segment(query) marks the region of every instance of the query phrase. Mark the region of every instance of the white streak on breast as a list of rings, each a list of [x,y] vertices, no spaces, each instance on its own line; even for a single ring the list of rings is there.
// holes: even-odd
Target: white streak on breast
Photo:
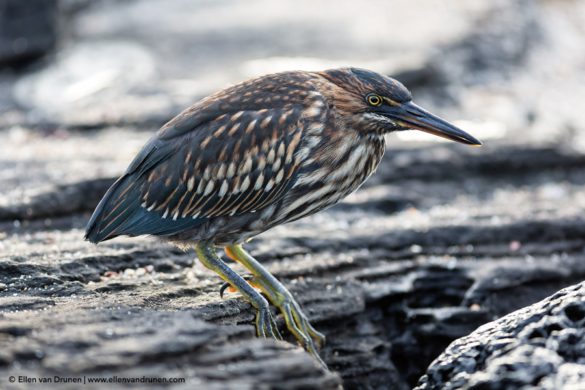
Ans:
[[[365,145],[359,145],[352,151],[348,159],[339,166],[336,170],[331,173],[330,178],[331,180],[335,180],[350,175],[354,175],[356,171],[360,172],[367,157],[367,151]]]
[[[314,201],[315,201],[330,191],[335,187],[330,184],[328,184],[318,190],[308,194],[307,195],[296,200],[286,207],[281,215],[285,215],[305,204],[309,204]]]

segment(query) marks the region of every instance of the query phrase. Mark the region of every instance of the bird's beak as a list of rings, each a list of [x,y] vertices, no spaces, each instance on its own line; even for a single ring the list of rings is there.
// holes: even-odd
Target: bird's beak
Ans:
[[[387,114],[402,126],[423,131],[434,135],[465,144],[476,146],[480,146],[481,142],[471,135],[451,124],[439,117],[425,110],[412,102],[408,102],[399,105],[392,106]]]

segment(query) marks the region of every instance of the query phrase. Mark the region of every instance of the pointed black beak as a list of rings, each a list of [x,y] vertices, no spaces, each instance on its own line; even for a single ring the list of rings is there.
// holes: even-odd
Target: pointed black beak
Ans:
[[[465,144],[476,146],[482,145],[481,142],[471,135],[451,124],[439,117],[425,110],[412,102],[402,103],[402,104],[390,107],[387,115],[396,121],[401,125],[405,127],[419,130],[444,138]]]

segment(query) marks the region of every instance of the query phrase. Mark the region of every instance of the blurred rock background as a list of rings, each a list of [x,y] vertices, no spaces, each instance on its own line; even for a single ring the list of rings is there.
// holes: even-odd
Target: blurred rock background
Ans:
[[[535,302],[584,279],[585,130],[585,3],[579,0],[448,1],[426,0],[358,1],[183,0],[0,0],[0,387],[9,387],[8,375],[178,376],[187,378],[185,388],[200,385],[212,388],[304,387],[410,389],[449,343],[486,323]],[[319,69],[346,65],[364,67],[397,77],[411,89],[418,103],[463,127],[485,142],[480,150],[449,144],[411,132],[388,136],[388,152],[376,175],[360,191],[327,212],[267,232],[251,244],[255,254],[297,294],[318,327],[330,337],[323,354],[333,373],[322,372],[302,350],[285,344],[253,339],[253,310],[235,297],[221,301],[217,292],[221,281],[194,263],[194,256],[148,238],[114,240],[96,247],[82,241],[83,228],[97,201],[150,135],[167,120],[198,99],[215,90],[256,75],[288,69]],[[547,375],[521,375],[540,368],[514,354],[505,364],[518,374],[511,387],[501,387],[504,374],[483,361],[457,380],[478,378],[496,388],[562,388],[578,382],[585,363],[585,348],[564,355],[562,347],[546,349]],[[543,341],[566,326],[584,335],[578,319],[542,332]],[[582,300],[582,294],[569,294],[571,300]]]

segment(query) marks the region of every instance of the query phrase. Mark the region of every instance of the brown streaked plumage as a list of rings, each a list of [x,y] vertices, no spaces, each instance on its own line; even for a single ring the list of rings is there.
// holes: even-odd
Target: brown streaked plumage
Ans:
[[[183,245],[193,245],[202,263],[215,271],[258,309],[257,326],[259,335],[279,337],[265,299],[249,286],[256,284],[271,302],[280,308],[288,328],[310,353],[319,360],[314,343],[322,341],[324,337],[314,330],[288,291],[239,245],[274,226],[292,221],[317,212],[337,202],[358,188],[376,169],[384,153],[384,133],[414,128],[467,144],[480,144],[475,138],[413,104],[410,92],[396,80],[362,69],[347,68],[315,72],[284,72],[253,79],[218,92],[191,106],[161,128],[148,142],[132,162],[124,175],[109,189],[92,216],[85,237],[95,243],[123,235],[155,235]],[[232,271],[215,253],[216,246],[226,247],[226,254],[252,271],[252,280],[246,281]]]

